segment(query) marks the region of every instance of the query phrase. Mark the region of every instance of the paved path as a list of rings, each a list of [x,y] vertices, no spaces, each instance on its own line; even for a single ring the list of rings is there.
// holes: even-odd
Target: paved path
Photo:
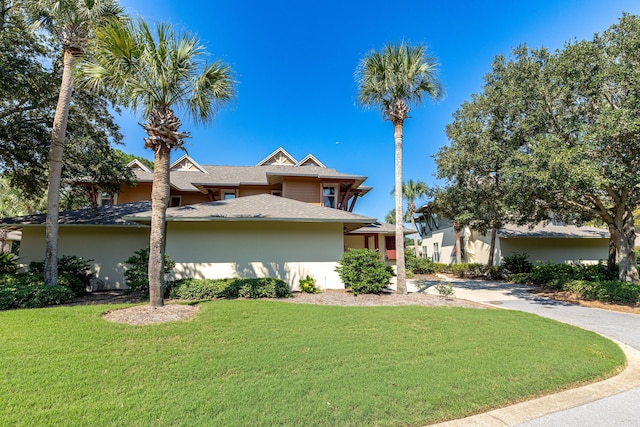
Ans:
[[[640,315],[629,314],[584,307],[553,300],[529,293],[529,286],[486,281],[451,279],[445,279],[453,284],[456,297],[484,303],[498,307],[529,312],[600,333],[618,342],[627,355],[628,367],[622,374],[608,380],[541,398],[471,417],[441,424],[445,426],[501,426],[510,425],[533,426],[565,426],[569,427],[606,426],[640,427]],[[437,282],[423,282],[420,291],[437,294],[431,287]],[[409,291],[419,290],[411,282]]]

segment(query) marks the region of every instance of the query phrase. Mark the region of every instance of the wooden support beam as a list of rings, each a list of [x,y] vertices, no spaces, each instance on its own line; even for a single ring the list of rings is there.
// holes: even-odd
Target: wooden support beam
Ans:
[[[353,196],[351,203],[349,207],[349,212],[353,212],[354,207],[357,199],[359,195],[356,192]]]
[[[346,211],[347,209],[348,201],[349,197],[352,187],[353,183],[349,183],[351,184],[348,184],[345,190],[343,197],[338,206],[338,210],[339,209]]]

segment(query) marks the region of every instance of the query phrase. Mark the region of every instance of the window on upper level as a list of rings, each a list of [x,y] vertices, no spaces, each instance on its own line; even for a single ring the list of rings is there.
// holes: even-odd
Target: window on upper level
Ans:
[[[181,206],[181,196],[171,196],[170,201],[169,207],[177,207]]]
[[[338,190],[336,186],[323,186],[323,206],[332,208],[336,208],[337,204]]]
[[[108,206],[115,205],[116,203],[117,198],[117,194],[112,197],[109,193],[105,192],[98,194],[97,200],[97,204],[99,207],[102,206]]]
[[[233,199],[236,198],[236,192],[232,190],[233,191],[225,191],[224,190],[222,199],[225,200]]]

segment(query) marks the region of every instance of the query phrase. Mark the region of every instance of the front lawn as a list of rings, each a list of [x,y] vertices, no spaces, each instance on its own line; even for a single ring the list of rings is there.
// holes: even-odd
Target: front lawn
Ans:
[[[419,425],[461,417],[613,374],[624,364],[624,355],[616,345],[596,334],[536,316],[516,311],[425,307],[339,307],[293,304],[269,301],[226,300],[202,303],[198,315],[188,321],[146,326],[134,326],[105,322],[99,314],[115,306],[78,306],[0,312],[0,425],[156,425],[281,425],[326,426],[367,425],[392,426]]]

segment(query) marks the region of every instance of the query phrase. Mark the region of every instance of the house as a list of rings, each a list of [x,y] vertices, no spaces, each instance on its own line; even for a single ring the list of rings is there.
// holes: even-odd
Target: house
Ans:
[[[203,166],[186,155],[172,163],[170,172],[171,202],[166,214],[166,252],[176,263],[175,278],[278,277],[286,281],[292,289],[297,289],[299,280],[308,275],[315,278],[320,288],[330,289],[345,288],[335,270],[344,250],[362,247],[380,250],[388,265],[395,265],[394,230],[386,224],[376,223],[375,219],[353,213],[356,201],[371,189],[362,185],[366,177],[342,173],[327,167],[311,154],[298,161],[280,147],[254,166]],[[98,289],[124,288],[124,261],[137,250],[148,246],[151,212],[149,202],[153,172],[141,163],[136,161],[129,163],[139,182],[134,187],[122,186],[116,195],[95,194],[99,208],[60,213],[59,255],[79,255],[93,260],[93,268],[99,280]],[[44,214],[0,220],[0,225],[23,229],[23,235],[20,256],[23,263],[44,259]]]
[[[500,264],[501,259],[517,253],[527,253],[531,262],[574,263],[596,263],[600,261],[606,262],[609,248],[609,232],[605,229],[594,227],[580,227],[551,221],[531,227],[508,224],[497,230],[494,252],[494,265]],[[417,222],[422,238],[422,256],[437,262],[448,264],[455,263],[457,258],[457,247],[462,248],[461,255],[462,262],[487,264],[488,263],[492,237],[467,227],[460,228],[457,239],[454,225],[448,219],[441,219],[424,207],[418,211]]]

